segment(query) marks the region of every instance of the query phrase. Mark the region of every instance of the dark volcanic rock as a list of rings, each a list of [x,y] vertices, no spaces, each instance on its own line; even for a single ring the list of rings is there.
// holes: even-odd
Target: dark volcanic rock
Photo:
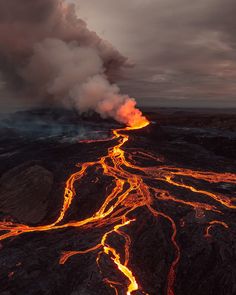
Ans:
[[[44,168],[36,164],[27,163],[16,167],[3,174],[0,179],[0,211],[5,214],[9,215],[23,223],[32,223],[34,224],[40,222],[44,218],[48,204],[49,198],[49,194],[51,190],[53,182],[53,174]]]
[[[180,253],[180,258],[175,270],[175,278],[173,287],[175,295],[236,295],[236,233],[235,210],[217,204],[219,212],[204,211],[174,201],[155,198],[151,207],[166,215],[153,216],[146,207],[136,209],[126,216],[131,220],[137,220],[121,230],[131,237],[129,265],[141,289],[131,294],[167,295],[167,281],[170,268],[178,255],[172,239],[174,235],[171,218],[176,226],[176,240]],[[72,257],[63,265],[58,263],[62,252],[78,250],[83,251],[91,248],[101,242],[102,236],[113,228],[114,224],[101,224],[98,228],[93,224],[87,228],[64,228],[43,232],[32,232],[0,241],[0,295],[112,295],[116,292],[104,282],[104,277],[119,283],[117,287],[120,295],[126,295],[125,288],[128,283],[126,279],[118,270],[110,256],[101,253],[98,265],[95,261],[101,249]],[[76,163],[96,161],[107,153],[107,149],[115,144],[115,140],[106,142],[83,143],[76,141],[61,141],[62,137],[39,136],[32,125],[30,136],[22,136],[22,129],[0,129],[0,196],[0,221],[9,216],[22,223],[50,224],[56,220],[63,203],[63,195],[66,179],[81,169]],[[204,114],[206,115],[178,112],[172,115],[168,113],[159,114],[154,112],[148,115],[153,122],[147,128],[130,132],[130,138],[124,147],[127,157],[132,153],[131,162],[141,167],[154,167],[158,170],[165,166],[189,169],[196,171],[206,171],[235,173],[236,162],[235,155],[235,118],[230,115],[224,116]],[[106,197],[114,188],[114,182],[112,178],[105,175],[99,165],[87,169],[82,179],[73,183],[76,193],[70,208],[66,214],[63,223],[81,220],[92,216],[100,208]],[[70,138],[65,127],[69,123],[83,124],[82,118],[68,112],[46,112],[42,110],[18,115],[17,128],[19,121],[31,127],[32,121],[47,121],[46,127],[56,121],[62,126],[63,136]],[[172,185],[164,181],[144,177],[143,182],[153,187],[170,192],[171,196],[179,200],[206,203],[217,205],[214,200],[203,194]],[[177,175],[174,180],[200,189],[210,191],[233,198],[235,190],[234,183],[209,183],[203,180]],[[125,237],[112,233],[107,241],[118,251],[123,263],[125,251]],[[95,117],[84,118],[98,123],[89,122],[87,130],[97,131],[108,128]],[[210,221],[226,222],[228,229],[219,223],[210,227],[210,235],[206,236]],[[141,152],[148,152],[150,157],[144,156]],[[127,205],[133,204],[131,195]],[[137,169],[136,174],[144,175]],[[128,172],[132,168],[123,168]],[[152,156],[157,157],[155,161]]]

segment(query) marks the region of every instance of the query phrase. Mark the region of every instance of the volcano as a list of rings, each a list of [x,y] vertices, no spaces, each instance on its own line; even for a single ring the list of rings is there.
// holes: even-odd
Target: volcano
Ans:
[[[228,114],[172,110],[148,111],[144,114],[149,118],[129,127],[124,127],[114,122],[91,118],[84,119],[69,111],[34,110],[30,112],[17,113],[1,121],[1,169],[0,188],[1,216],[0,229],[1,233],[0,270],[1,281],[0,294],[61,294],[65,295],[88,294],[150,294],[184,295],[191,294],[236,294],[235,254],[236,240],[235,212],[236,204],[234,196],[236,180],[235,167],[235,152],[236,135],[233,126],[234,115]],[[217,128],[212,128],[211,123],[217,119]]]

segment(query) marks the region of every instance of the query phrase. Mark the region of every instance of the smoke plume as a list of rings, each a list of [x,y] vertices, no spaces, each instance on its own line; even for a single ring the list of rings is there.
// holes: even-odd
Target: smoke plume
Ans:
[[[77,17],[74,6],[58,0],[0,0],[0,71],[9,90],[14,92],[19,97],[30,97],[34,104],[61,105],[70,108],[77,108],[81,113],[92,109],[104,117],[113,117],[118,121],[130,125],[135,125],[142,117],[141,112],[135,108],[135,100],[120,94],[119,88],[112,82],[128,62],[113,46],[99,37],[96,33],[89,30],[85,22]]]

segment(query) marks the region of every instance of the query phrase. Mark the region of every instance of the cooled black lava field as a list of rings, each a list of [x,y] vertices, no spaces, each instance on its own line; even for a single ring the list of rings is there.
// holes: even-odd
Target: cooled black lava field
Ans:
[[[236,124],[235,113],[222,111],[165,109],[151,112],[147,110],[145,114],[150,122],[148,126],[139,129],[129,130],[112,121],[102,120],[96,116],[82,117],[73,112],[47,109],[22,112],[2,117],[0,129],[0,295],[91,295],[95,294],[204,295],[236,295],[236,157]]]

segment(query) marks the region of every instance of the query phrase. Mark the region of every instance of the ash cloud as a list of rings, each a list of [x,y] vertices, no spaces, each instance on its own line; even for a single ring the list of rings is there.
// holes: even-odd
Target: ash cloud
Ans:
[[[7,92],[13,92],[18,98],[26,99],[34,105],[62,105],[69,108],[76,108],[81,112],[93,109],[103,117],[112,117],[120,122],[131,125],[132,121],[141,118],[141,114],[135,107],[135,100],[120,94],[120,90],[113,82],[120,74],[123,67],[128,66],[128,60],[123,56],[110,44],[102,39],[94,32],[89,30],[85,22],[77,17],[74,5],[59,0],[0,0],[0,71],[3,77],[4,85]]]

